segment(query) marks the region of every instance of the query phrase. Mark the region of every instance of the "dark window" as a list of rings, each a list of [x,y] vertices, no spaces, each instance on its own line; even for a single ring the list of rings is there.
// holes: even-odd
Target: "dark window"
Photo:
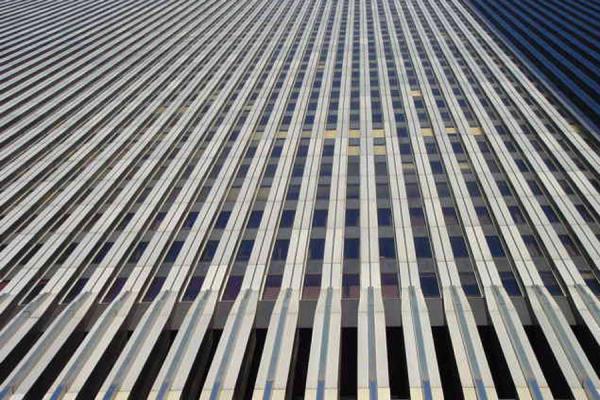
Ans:
[[[182,226],[186,229],[191,229],[198,216],[198,212],[189,212],[184,222],[184,226]]]
[[[557,223],[559,222],[559,218],[558,217],[552,208],[553,207],[547,206],[542,206],[542,208],[548,219],[551,223]]]
[[[285,260],[287,257],[287,253],[289,245],[289,240],[285,239],[279,239],[277,240],[276,240],[273,248],[272,257],[271,259],[275,261],[276,260]]]
[[[204,277],[198,276],[193,276],[190,280],[186,289],[182,297],[182,301],[193,301],[197,296],[201,289]]]
[[[237,296],[241,288],[243,280],[243,276],[231,275],[224,290],[222,299],[225,301],[234,301]]]
[[[504,287],[507,292],[509,296],[521,296],[521,291],[519,285],[515,276],[511,271],[500,271],[499,274]]]
[[[420,281],[423,294],[426,297],[439,297],[440,295],[438,283],[436,275],[434,272],[424,272],[420,274]]]
[[[411,198],[413,199],[420,198],[420,194],[417,183],[405,183],[407,198]]]
[[[529,252],[532,257],[539,257],[543,256],[542,252],[538,244],[533,235],[522,235],[523,240]]]
[[[358,298],[360,293],[360,274],[344,274],[342,280],[342,294],[343,298]]]
[[[489,224],[493,224],[491,219],[488,211],[486,207],[482,206],[478,207],[475,207],[476,212],[478,216],[481,225]]]
[[[310,239],[309,246],[309,256],[311,260],[322,260],[324,256],[324,248],[325,240],[323,239]]]
[[[503,196],[509,196],[511,195],[511,191],[508,185],[505,181],[502,180],[497,182],[498,187],[500,192]]]
[[[113,301],[118,295],[125,284],[127,279],[126,277],[119,277],[115,279],[115,280],[108,291],[103,299],[102,303],[107,303]]]
[[[208,240],[205,246],[201,256],[201,261],[206,262],[210,262],[214,256],[215,253],[219,242],[218,240]]]
[[[388,208],[379,208],[377,212],[378,212],[378,224],[381,226],[391,226],[392,224],[392,217],[391,210]]]
[[[465,241],[464,241],[463,237],[459,236],[451,236],[450,239],[451,244],[454,256],[455,257],[459,258],[460,257],[467,257],[469,256]]]
[[[590,289],[596,296],[600,296],[600,283],[596,278],[592,271],[583,271],[585,272],[581,272],[581,274],[584,280]]]
[[[494,235],[488,235],[487,237],[486,235],[486,240],[490,249],[490,251],[493,257],[505,257],[505,253],[500,239],[498,236]]]
[[[263,212],[262,210],[257,210],[259,211],[252,211],[249,218],[247,225],[247,228],[253,228],[251,229],[257,228],[259,227]]]
[[[381,286],[382,294],[383,298],[399,298],[399,288],[397,274],[393,273],[381,273]]]
[[[165,277],[157,276],[152,280],[144,296],[142,301],[145,302],[150,302],[156,298],[156,297],[159,293],[166,279]]]
[[[79,278],[75,283],[65,297],[63,301],[65,303],[70,303],[81,291],[84,287],[88,280],[88,278]]]
[[[480,297],[481,295],[480,291],[475,274],[472,272],[462,272],[459,274],[462,287],[466,296],[475,297]]]
[[[511,206],[509,207],[508,207],[515,224],[522,224],[526,223],[526,221],[518,206]]]
[[[327,223],[328,210],[315,210],[313,216],[313,226],[316,227],[325,227]]]
[[[589,212],[584,205],[580,204],[575,206],[579,212],[581,216],[585,221],[589,223],[593,223],[595,222],[593,218]]]
[[[347,191],[346,195],[347,199],[359,199],[360,195],[360,188],[358,184],[348,184],[347,187]]]
[[[359,259],[360,255],[360,244],[359,239],[345,239],[344,244],[344,259]]]
[[[345,226],[348,227],[355,227],[359,226],[360,217],[360,213],[358,209],[347,209],[345,215]]]
[[[236,261],[248,261],[250,257],[252,250],[254,242],[253,240],[242,240],[239,247],[236,258]]]
[[[281,227],[285,228],[290,227],[292,227],[295,215],[295,210],[284,210],[281,215],[280,226]]]
[[[396,257],[395,245],[394,240],[393,238],[380,238],[379,241],[380,258],[389,259],[395,259]]]
[[[321,274],[306,274],[305,276],[302,295],[302,299],[317,299],[319,295],[320,291],[321,279]]]
[[[468,191],[471,197],[480,197],[480,191],[478,186],[476,182],[474,181],[468,181],[466,183]]]
[[[273,300],[277,298],[278,293],[279,293],[282,281],[282,275],[269,275],[266,280],[264,289],[263,294],[263,299],[269,300]]]
[[[457,225],[458,223],[458,218],[455,209],[452,207],[443,207],[442,211],[443,213],[446,225]]]
[[[163,262],[166,263],[171,263],[175,262],[176,259],[183,246],[184,242],[182,241],[176,241],[171,244],[171,245],[167,253]]]
[[[225,228],[230,216],[231,212],[229,211],[222,211],[219,215],[215,224],[215,228],[219,229],[223,229]]]
[[[113,242],[105,242],[102,246],[98,253],[95,256],[92,262],[94,264],[99,264],[104,258],[108,253],[113,244]]]
[[[138,262],[146,248],[148,244],[148,242],[139,242],[130,256],[128,262],[133,263]]]
[[[286,199],[289,200],[298,200],[300,191],[300,185],[290,185],[288,191]]]
[[[415,249],[417,258],[431,258],[432,254],[430,245],[428,237],[415,237],[414,240]]]
[[[437,161],[431,161],[430,163],[433,175],[434,174],[440,174],[444,172],[441,162]]]
[[[415,226],[425,226],[425,218],[424,213],[422,208],[418,207],[414,207],[409,209],[411,219],[411,223]]]
[[[546,288],[552,296],[562,296],[563,293],[557,280],[552,271],[540,271],[540,276]]]
[[[579,249],[578,251],[577,247],[574,242],[569,235],[559,235],[559,237],[561,241],[565,247],[570,256],[579,256],[580,254]]]

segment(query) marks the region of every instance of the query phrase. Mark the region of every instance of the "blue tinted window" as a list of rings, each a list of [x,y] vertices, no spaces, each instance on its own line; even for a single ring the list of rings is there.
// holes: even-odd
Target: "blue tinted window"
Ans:
[[[148,244],[148,242],[139,242],[130,256],[128,262],[133,263],[137,262],[140,259]]]
[[[289,240],[285,239],[279,239],[275,241],[275,242],[272,254],[272,260],[285,260],[287,256],[287,253],[289,245]]]
[[[581,274],[584,280],[590,289],[596,296],[600,296],[600,283],[596,278],[593,272],[591,271],[582,271]]]
[[[193,301],[197,296],[201,289],[204,277],[200,276],[193,276],[190,280],[186,289],[182,297],[182,301]]]
[[[107,292],[103,300],[104,303],[110,302],[115,299],[120,292],[124,285],[125,285],[127,278],[123,277],[119,277],[115,279],[115,280],[108,291]]]
[[[502,281],[503,285],[509,296],[521,296],[521,291],[518,283],[514,274],[510,271],[501,271],[499,274]]]
[[[293,226],[293,223],[295,214],[295,210],[284,210],[282,213],[280,223],[280,227],[284,227],[284,228]]]
[[[500,192],[503,196],[509,196],[512,194],[508,185],[505,181],[502,180],[497,182],[498,187]]]
[[[328,210],[315,210],[313,216],[313,226],[316,227],[325,227],[327,222]]]
[[[551,223],[557,223],[559,222],[559,218],[558,217],[552,208],[553,207],[547,206],[542,206],[542,208],[548,219]]]
[[[263,299],[272,300],[276,299],[280,289],[282,281],[282,275],[269,275],[265,281],[265,285],[263,293]]]
[[[325,240],[323,239],[310,239],[309,246],[309,256],[311,260],[322,260],[324,256],[324,248]]]
[[[421,288],[425,297],[439,297],[440,295],[439,288],[436,275],[434,272],[424,272],[420,274],[420,278]]]
[[[430,163],[432,171],[432,173],[436,174],[440,174],[444,172],[444,170],[441,162],[437,161],[431,161]]]
[[[559,235],[559,238],[565,247],[570,256],[579,256],[580,254],[579,249],[578,251],[577,247],[574,242],[569,235]]]
[[[379,241],[380,258],[395,259],[396,257],[395,244],[393,238],[380,238]]]
[[[253,240],[242,240],[240,244],[236,258],[236,261],[248,261],[250,257],[252,250],[254,242]]]
[[[474,273],[470,272],[460,272],[460,279],[463,290],[466,296],[475,297],[480,297],[481,295],[477,280]]]
[[[410,219],[411,217],[411,223],[415,226],[424,226],[426,225],[425,216],[422,208],[420,207],[413,207],[409,209]]]
[[[381,286],[382,294],[383,298],[399,298],[399,288],[397,275],[394,273],[381,273]]]
[[[416,254],[417,258],[431,258],[432,256],[431,248],[430,246],[428,237],[415,237],[414,240]]]
[[[454,256],[455,257],[467,257],[469,256],[467,248],[464,240],[463,237],[459,236],[451,236],[450,239],[451,244]]]
[[[378,224],[381,226],[391,226],[392,224],[392,217],[391,210],[388,208],[379,208],[377,212],[378,212],[377,217],[378,215]]]
[[[186,217],[184,224],[184,228],[189,229],[191,229],[192,228],[194,223],[197,218],[198,214],[198,212],[189,212],[187,216]]]
[[[149,302],[155,299],[156,297],[159,293],[166,279],[165,277],[160,277],[156,276],[152,281],[146,292],[146,293],[142,301],[145,302]]]
[[[552,296],[562,296],[563,294],[562,290],[557,280],[552,271],[540,271],[540,276],[546,288]]]
[[[86,278],[79,278],[75,283],[71,289],[65,297],[63,302],[66,303],[70,303],[81,291],[87,282],[89,280]]]
[[[231,212],[229,211],[222,211],[219,215],[215,224],[215,228],[219,229],[223,229],[225,228],[230,216]]]
[[[171,246],[168,251],[163,262],[168,263],[176,262],[175,261],[180,251],[183,246],[184,241],[176,241],[171,244]]]
[[[532,257],[540,257],[543,255],[541,250],[538,244],[533,235],[522,235],[523,240],[529,252]]]
[[[360,256],[360,244],[359,239],[345,239],[344,244],[344,258],[347,259],[358,259]]]
[[[286,199],[289,200],[297,200],[299,197],[300,189],[300,185],[290,185],[288,191]]]
[[[241,276],[231,275],[224,290],[222,299],[225,301],[234,301],[237,296],[241,288],[243,277]]]
[[[257,212],[256,210],[251,212],[247,225],[247,229],[248,228],[254,229],[259,227],[263,212],[262,210],[258,210]]]
[[[210,240],[208,241],[207,241],[204,249],[201,256],[201,261],[208,262],[210,262],[214,256],[217,247],[219,242],[218,240]]]
[[[504,257],[505,255],[501,241],[499,237],[495,235],[488,235],[490,236],[486,236],[486,240],[490,249],[490,251],[493,257]]]
[[[100,250],[95,256],[92,262],[94,264],[98,264],[102,261],[109,251],[113,244],[113,242],[105,242],[102,246]]]
[[[359,226],[360,216],[359,210],[357,209],[347,209],[345,215],[345,226],[348,227],[355,227]]]
[[[509,206],[509,212],[510,212],[514,222],[517,224],[522,224],[526,222],[526,221],[521,212],[518,206]]]
[[[360,294],[360,274],[344,274],[342,280],[342,294],[343,298],[358,298]]]
[[[472,181],[468,181],[467,183],[466,181],[467,188],[471,197],[480,197],[480,191],[478,186],[476,182]]]
[[[485,225],[486,224],[492,224],[492,221],[490,217],[489,213],[486,207],[482,206],[478,207],[475,207],[476,212],[478,216],[480,223]]]
[[[458,223],[458,218],[455,209],[452,207],[443,207],[442,212],[443,210],[444,219],[446,224],[449,225],[457,225]]]
[[[306,274],[304,280],[302,296],[303,299],[317,299],[320,291],[321,278],[321,274]]]

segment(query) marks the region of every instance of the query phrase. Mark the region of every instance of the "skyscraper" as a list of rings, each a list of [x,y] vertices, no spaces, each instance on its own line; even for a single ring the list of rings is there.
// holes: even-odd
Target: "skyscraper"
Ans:
[[[600,3],[575,0],[560,2],[550,0],[541,2],[512,0],[495,2],[484,0],[469,0],[464,2],[472,7],[475,18],[481,18],[482,23],[503,35],[511,49],[521,56],[531,70],[539,75],[539,80],[561,95],[557,99],[576,112],[583,123],[591,125],[590,129],[600,131],[600,103],[598,96],[600,89],[600,58],[599,54],[600,28]]]
[[[462,0],[204,0],[17,1],[0,3],[0,93],[0,398],[311,399],[599,398],[600,394],[600,155],[596,133],[578,119]]]

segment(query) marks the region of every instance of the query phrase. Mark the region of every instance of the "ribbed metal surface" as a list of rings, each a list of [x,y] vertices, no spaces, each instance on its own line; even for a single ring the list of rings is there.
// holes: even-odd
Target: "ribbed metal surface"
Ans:
[[[171,0],[45,1],[0,3],[0,398],[200,398],[204,399],[459,398],[599,398],[600,336],[600,156],[594,135],[553,97],[460,0],[291,0],[207,1]]]

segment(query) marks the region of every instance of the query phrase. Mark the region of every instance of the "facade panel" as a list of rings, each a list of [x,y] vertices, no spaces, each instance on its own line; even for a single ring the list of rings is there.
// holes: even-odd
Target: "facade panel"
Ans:
[[[0,3],[0,93],[0,398],[199,398],[203,399],[444,398],[600,398],[600,155],[594,124],[560,100],[467,3],[460,0],[247,0],[127,0],[58,2],[45,0]],[[584,17],[553,2],[535,9],[514,11],[537,22],[549,7],[563,10],[566,18]]]

